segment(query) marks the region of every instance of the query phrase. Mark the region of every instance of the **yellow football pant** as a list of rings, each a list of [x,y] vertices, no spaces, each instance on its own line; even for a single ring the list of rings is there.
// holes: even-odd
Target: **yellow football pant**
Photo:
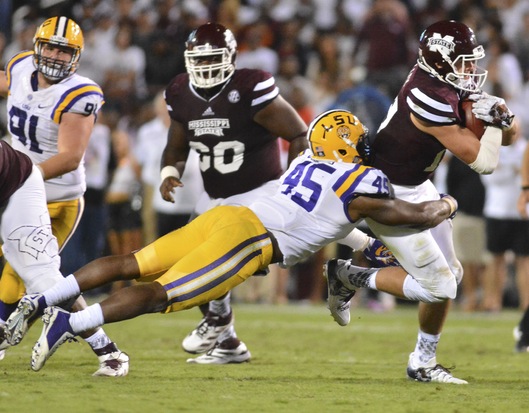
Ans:
[[[84,198],[79,199],[70,201],[48,203],[48,208],[51,220],[52,232],[57,239],[60,252],[76,230],[84,209]],[[6,261],[0,280],[0,300],[6,304],[12,304],[17,302],[25,294],[25,287],[22,280],[9,264]]]
[[[161,284],[167,292],[169,305],[165,312],[179,311],[203,304],[222,296],[254,274],[258,270],[266,268],[271,262],[273,254],[272,241],[267,231],[252,211],[245,207],[221,206],[212,209],[194,219],[189,224],[158,239],[135,254],[140,269],[141,277],[138,281],[155,281]]]

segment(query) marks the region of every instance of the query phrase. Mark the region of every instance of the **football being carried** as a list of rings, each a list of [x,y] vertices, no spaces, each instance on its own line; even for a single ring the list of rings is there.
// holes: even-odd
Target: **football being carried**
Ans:
[[[465,114],[465,126],[474,132],[479,139],[483,135],[486,126],[491,126],[499,128],[503,130],[510,128],[514,119],[514,115],[506,105],[504,99],[483,92],[472,94],[462,101],[462,108]]]

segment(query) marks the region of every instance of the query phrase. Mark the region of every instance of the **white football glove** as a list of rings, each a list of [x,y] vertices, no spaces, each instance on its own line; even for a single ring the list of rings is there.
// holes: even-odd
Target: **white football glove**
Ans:
[[[508,129],[512,124],[514,117],[514,115],[507,106],[504,99],[483,92],[479,94],[471,94],[468,98],[474,101],[472,108],[472,112],[475,114],[476,118],[483,120],[487,124],[504,129]]]

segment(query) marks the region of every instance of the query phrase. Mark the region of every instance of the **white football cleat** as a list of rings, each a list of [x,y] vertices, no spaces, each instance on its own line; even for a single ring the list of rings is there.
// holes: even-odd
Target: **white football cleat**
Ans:
[[[129,356],[125,353],[119,350],[113,342],[101,349],[94,350],[98,357],[100,365],[99,369],[92,375],[94,376],[121,377],[128,375],[129,370]]]
[[[44,310],[46,307],[46,302],[44,296],[41,294],[33,294],[29,295],[26,295],[21,299],[16,308],[7,319],[5,327],[5,333],[7,340],[11,345],[18,345],[27,332],[30,326],[36,319],[42,315]]]
[[[0,325],[0,360],[3,360],[5,356],[6,352],[6,349],[11,346],[10,345],[7,341],[6,335],[5,332],[5,325]]]
[[[346,261],[334,259],[326,262],[324,266],[324,276],[327,280],[328,290],[328,307],[334,320],[341,326],[345,326],[349,324],[350,320],[350,308],[351,300],[355,294],[356,291],[348,288],[339,280],[337,271],[339,266],[343,266]]]
[[[228,316],[224,317],[208,312],[195,329],[185,337],[182,343],[183,349],[187,352],[193,354],[205,353],[206,352],[214,347],[220,334],[233,325],[234,318],[232,311]]]
[[[449,383],[452,384],[468,384],[468,382],[464,380],[455,377],[451,374],[450,370],[437,363],[435,357],[431,359],[424,365],[419,365],[414,357],[414,353],[410,353],[407,369],[407,375],[409,379],[421,382]]]
[[[194,358],[187,359],[187,363],[194,364],[228,364],[248,362],[251,358],[251,354],[247,347],[244,343],[239,341],[238,347],[232,348],[222,348],[227,345],[225,344],[235,339],[228,339],[223,342],[216,345],[206,353]]]
[[[70,313],[58,307],[49,307],[45,309],[42,319],[44,324],[42,332],[32,351],[31,364],[32,371],[40,371],[46,362],[54,353],[60,345],[67,341],[76,341],[74,337],[76,335],[73,331],[69,322],[70,317]]]

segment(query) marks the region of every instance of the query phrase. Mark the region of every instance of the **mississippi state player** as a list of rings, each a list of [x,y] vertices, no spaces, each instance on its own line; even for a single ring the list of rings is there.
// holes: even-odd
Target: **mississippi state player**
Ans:
[[[479,68],[477,61],[485,56],[484,48],[479,45],[472,30],[464,24],[453,21],[440,21],[429,26],[420,37],[418,61],[411,71],[378,131],[372,144],[374,157],[373,165],[385,173],[393,184],[397,198],[415,202],[439,199],[440,195],[430,180],[447,149],[481,175],[491,173],[497,165],[501,142],[509,143],[516,132],[517,126],[503,99],[482,93],[481,88],[486,79],[487,72]],[[424,288],[440,299],[440,303],[421,302],[419,306],[420,327],[416,349],[410,354],[407,375],[415,381],[463,384],[467,382],[455,377],[436,361],[436,349],[447,312],[450,299],[455,298],[457,286],[463,276],[461,264],[454,253],[451,222],[447,221],[429,231],[403,231],[367,219],[368,224],[376,236],[382,240],[412,277]],[[474,115],[489,125],[480,140],[464,124],[459,100],[467,97],[474,101],[473,109]],[[357,288],[375,284],[367,276],[359,282]],[[345,272],[355,273],[358,269],[350,268]]]

